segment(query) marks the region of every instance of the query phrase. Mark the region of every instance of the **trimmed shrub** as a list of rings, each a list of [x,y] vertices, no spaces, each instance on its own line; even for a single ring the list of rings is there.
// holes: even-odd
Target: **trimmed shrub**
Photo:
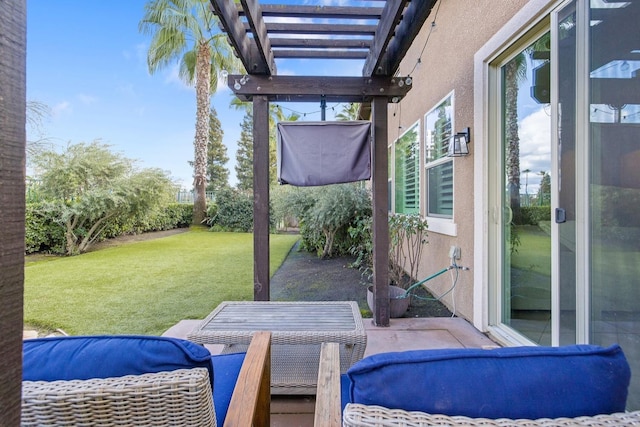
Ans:
[[[39,252],[59,254],[64,253],[65,245],[64,228],[59,224],[51,213],[43,209],[41,202],[35,202],[26,204],[25,229],[25,250],[27,254]]]
[[[229,188],[218,190],[215,203],[209,206],[207,213],[207,224],[211,227],[212,231],[222,231],[251,232],[253,229],[253,195],[248,192],[244,192]],[[275,225],[275,220],[274,215],[270,211],[270,226],[272,229]]]
[[[357,241],[360,237],[357,233],[350,233],[349,228],[363,218],[371,217],[371,198],[368,190],[362,188],[356,184],[339,184],[320,187],[304,188],[288,194],[285,205],[289,207],[291,214],[298,218],[302,240],[301,245],[304,249],[317,252],[323,258],[348,254],[351,247],[359,245]]]
[[[146,232],[159,231],[187,227],[192,223],[193,205],[173,203],[157,211],[145,213],[134,218],[123,219],[117,217],[112,219],[98,237],[97,241],[129,234],[140,234]],[[64,228],[50,212],[43,209],[40,202],[26,204],[25,249],[27,254],[39,252],[58,254],[65,254],[65,243]]]
[[[551,221],[551,210],[550,206],[530,206],[528,207],[521,207],[521,224],[517,225],[536,225],[542,221]]]

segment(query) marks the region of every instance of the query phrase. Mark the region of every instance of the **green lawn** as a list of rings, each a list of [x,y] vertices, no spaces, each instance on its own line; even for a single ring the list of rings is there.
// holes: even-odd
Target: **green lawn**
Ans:
[[[216,233],[194,230],[184,233],[158,239],[131,243],[104,249],[74,257],[67,257],[28,263],[25,269],[24,314],[25,324],[52,329],[59,328],[70,334],[132,334],[159,335],[182,319],[202,319],[223,300],[251,300],[253,296],[253,235],[244,233]],[[270,270],[272,275],[281,264],[298,237],[294,235],[271,235],[270,240]]]
[[[517,231],[521,244],[517,247],[517,251],[511,255],[511,267],[520,269],[524,271],[530,271],[541,275],[550,277],[551,271],[551,236],[536,226],[518,226]]]

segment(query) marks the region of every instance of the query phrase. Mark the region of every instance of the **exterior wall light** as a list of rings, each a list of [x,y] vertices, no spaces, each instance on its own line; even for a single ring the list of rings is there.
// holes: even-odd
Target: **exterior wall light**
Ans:
[[[465,156],[469,154],[468,144],[470,143],[470,129],[468,126],[463,132],[459,132],[452,136],[452,141],[450,142],[447,157],[458,157]]]

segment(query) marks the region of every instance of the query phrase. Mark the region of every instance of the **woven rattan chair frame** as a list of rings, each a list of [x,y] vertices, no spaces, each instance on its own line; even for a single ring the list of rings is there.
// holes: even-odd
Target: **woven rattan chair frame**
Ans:
[[[342,423],[340,423],[340,404],[341,386],[340,382],[337,344],[331,343],[326,343],[322,345],[318,378],[319,387],[316,398],[315,416],[314,427],[321,427],[354,427],[429,427],[433,426],[444,427],[464,426],[507,427],[565,427],[572,426],[609,427],[618,426],[622,427],[633,426],[640,426],[640,411],[585,417],[527,420],[471,418],[462,416],[451,416],[391,409],[379,406],[348,403],[342,413]]]
[[[164,372],[99,379],[60,381],[23,381],[22,414],[22,426],[80,426],[89,425],[112,426],[131,426],[135,425],[156,426],[178,425],[207,427],[216,425],[211,386],[207,369],[203,368],[195,368]]]
[[[209,373],[204,367],[110,378],[62,381],[23,381],[22,386],[21,426],[80,426],[116,427],[121,426],[145,426],[208,427],[217,426]],[[266,331],[254,333],[238,376],[226,417],[225,426],[243,426],[268,427],[270,423],[270,361],[271,333]]]
[[[623,427],[640,425],[640,411],[588,417],[527,420],[471,418],[460,416],[450,416],[390,409],[378,406],[355,404],[347,404],[343,416],[343,427],[396,427],[401,426],[406,427],[451,426],[464,426],[535,427],[566,427],[571,426],[610,427],[614,426]]]

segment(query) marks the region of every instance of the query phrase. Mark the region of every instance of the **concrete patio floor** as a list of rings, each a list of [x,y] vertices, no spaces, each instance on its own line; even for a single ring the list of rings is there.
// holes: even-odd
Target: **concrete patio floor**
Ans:
[[[438,318],[409,318],[391,319],[390,327],[378,327],[374,326],[371,319],[364,319],[364,325],[367,335],[367,345],[365,351],[365,357],[377,353],[421,349],[458,348],[488,348],[497,347],[496,343],[477,330],[468,322],[461,318]],[[272,396],[271,411],[271,427],[302,427],[313,426],[313,418],[315,402],[315,396]],[[188,333],[197,326],[200,320],[183,320],[166,331],[162,336],[168,336],[186,339]],[[211,345],[206,347],[214,354],[218,353],[222,350],[222,346]]]

